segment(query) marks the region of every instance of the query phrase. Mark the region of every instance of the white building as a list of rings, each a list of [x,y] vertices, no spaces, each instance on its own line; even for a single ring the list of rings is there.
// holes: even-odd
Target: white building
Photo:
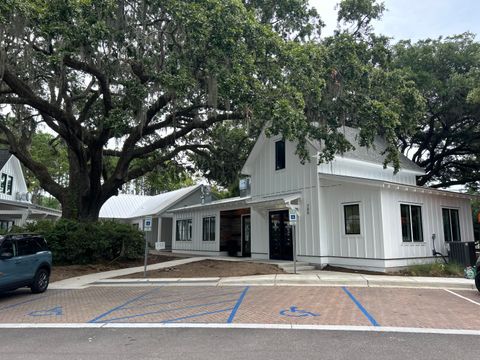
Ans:
[[[334,159],[331,163],[318,165],[316,160],[321,145],[312,141],[307,144],[312,161],[302,165],[295,153],[295,144],[277,137],[267,138],[262,132],[241,172],[251,178],[251,193],[247,196],[181,207],[171,210],[176,231],[172,233],[172,251],[211,255],[227,253],[259,259],[274,259],[291,260],[293,256],[292,228],[289,224],[288,209],[293,206],[298,209],[299,217],[296,229],[297,259],[321,266],[328,265],[384,271],[413,264],[433,261],[432,235],[436,237],[436,250],[446,254],[448,241],[473,241],[473,228],[469,195],[416,186],[416,176],[424,174],[423,170],[402,155],[400,171],[395,174],[392,167],[383,168],[385,142],[379,136],[375,140],[374,147],[367,149],[358,145],[358,131],[344,126],[341,130],[356,149]]]
[[[57,219],[61,216],[61,212],[57,210],[36,205],[31,203],[31,196],[27,188],[21,165],[18,159],[6,150],[0,149],[0,229],[4,230],[9,229],[14,225],[19,226],[23,226],[26,222],[44,219]]]
[[[197,185],[153,196],[122,194],[112,197],[102,206],[99,216],[102,219],[113,219],[127,223],[130,223],[141,230],[145,230],[143,221],[147,218],[152,218],[152,223],[151,230],[146,232],[147,241],[158,249],[171,249],[172,231],[172,222],[173,214],[167,211],[180,207],[184,207],[194,204],[200,204],[206,200],[204,189],[203,185]]]

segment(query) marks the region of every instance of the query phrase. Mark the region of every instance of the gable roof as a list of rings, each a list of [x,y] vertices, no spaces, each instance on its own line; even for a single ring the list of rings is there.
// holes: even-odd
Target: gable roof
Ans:
[[[109,219],[129,219],[160,214],[176,203],[192,193],[201,187],[201,184],[192,186],[153,196],[122,194],[109,198],[101,208],[99,217]]]
[[[359,144],[360,137],[359,136],[360,130],[358,129],[346,126],[343,126],[338,129],[355,148],[355,149],[337,156],[349,159],[367,162],[383,166],[386,155],[382,153],[386,150],[387,146],[385,139],[380,136],[375,136],[372,146],[368,148]],[[251,174],[252,163],[261,151],[263,146],[267,139],[264,131],[262,131],[246,161],[242,169],[241,173],[247,175]],[[424,169],[419,166],[403,154],[399,154],[400,170],[405,170],[414,172],[420,174],[425,174]],[[321,151],[320,141],[308,139],[307,144],[309,144],[317,151]]]
[[[355,148],[355,149],[341,155],[342,157],[350,159],[370,162],[383,165],[386,157],[384,153],[387,148],[387,144],[384,138],[380,136],[375,136],[372,146],[368,148],[359,144],[360,136],[360,130],[346,126],[343,126],[338,129]],[[399,154],[400,170],[407,170],[417,172],[422,174],[426,173],[423,169],[403,154]]]
[[[8,149],[0,149],[0,170],[3,168],[8,161],[12,155],[9,151]]]

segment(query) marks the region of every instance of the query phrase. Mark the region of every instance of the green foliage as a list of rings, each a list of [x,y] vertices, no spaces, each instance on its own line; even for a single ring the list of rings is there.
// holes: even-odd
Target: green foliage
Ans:
[[[437,262],[438,263],[415,265],[408,267],[408,269],[402,272],[402,274],[412,276],[421,276],[444,277],[464,277],[464,270],[462,266],[458,264],[454,263],[450,263],[446,264]]]
[[[465,184],[473,188],[478,187],[480,182],[480,105],[478,99],[478,89],[480,81],[480,71],[478,65],[480,61],[480,43],[476,41],[474,34],[466,33],[465,34],[434,40],[429,39],[414,43],[403,41],[394,46],[393,66],[408,74],[408,78],[414,81],[427,106],[411,130],[409,136],[401,136],[403,152],[409,151],[414,161],[426,169],[427,175],[420,178],[419,185],[427,184],[437,187]]]
[[[106,261],[110,261],[120,257],[126,259],[134,259],[139,257],[143,254],[144,240],[144,234],[130,225],[111,221],[85,223],[62,219],[56,222],[46,220],[27,225],[23,230],[29,232],[41,234],[45,237],[53,255],[53,260],[56,265],[65,264],[91,264]]]

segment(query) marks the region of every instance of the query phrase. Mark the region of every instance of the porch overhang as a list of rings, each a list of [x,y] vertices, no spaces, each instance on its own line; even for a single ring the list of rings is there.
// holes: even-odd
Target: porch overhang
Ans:
[[[294,193],[283,194],[277,195],[267,196],[259,198],[254,198],[248,201],[247,200],[247,204],[258,207],[273,208],[273,207],[278,208],[284,208],[288,207],[288,208],[297,206],[301,200],[302,196],[300,192],[296,192]]]

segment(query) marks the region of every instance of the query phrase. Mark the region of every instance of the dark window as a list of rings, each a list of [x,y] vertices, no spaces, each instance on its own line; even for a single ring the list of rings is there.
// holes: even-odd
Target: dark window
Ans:
[[[13,182],[13,178],[12,176],[8,176],[6,191],[6,192],[8,195],[12,195]]]
[[[28,238],[30,239],[16,240],[18,252],[18,256],[26,256],[35,254],[41,250],[38,245],[36,241],[32,238]]]
[[[32,240],[35,241],[37,245],[38,249],[38,251],[47,251],[48,249],[48,247],[45,239],[41,237],[32,238],[34,239]]]
[[[275,169],[277,170],[284,169],[285,167],[285,143],[284,139],[279,141],[275,142]]]
[[[11,240],[7,239],[3,241],[0,251],[1,254],[5,253],[9,253],[13,255],[14,257],[15,253],[13,243]]]
[[[12,220],[0,220],[0,229],[3,230],[9,230],[13,227],[14,223],[14,221]]]
[[[176,241],[191,241],[192,239],[192,220],[190,219],[186,219],[182,220],[177,220],[176,223]]]
[[[423,242],[423,231],[421,210],[421,206],[401,204],[401,216],[402,238],[402,242]]]
[[[446,242],[457,241],[461,241],[460,231],[459,218],[459,213],[457,209],[451,209],[443,208],[442,211],[443,224],[445,240]]]
[[[215,241],[215,217],[205,217],[207,218],[203,218],[203,241]]]
[[[5,193],[6,192],[7,176],[7,175],[3,173],[1,174],[0,191],[1,193]]]
[[[360,235],[360,217],[359,204],[353,204],[351,205],[344,205],[344,209],[345,233],[347,235]]]

